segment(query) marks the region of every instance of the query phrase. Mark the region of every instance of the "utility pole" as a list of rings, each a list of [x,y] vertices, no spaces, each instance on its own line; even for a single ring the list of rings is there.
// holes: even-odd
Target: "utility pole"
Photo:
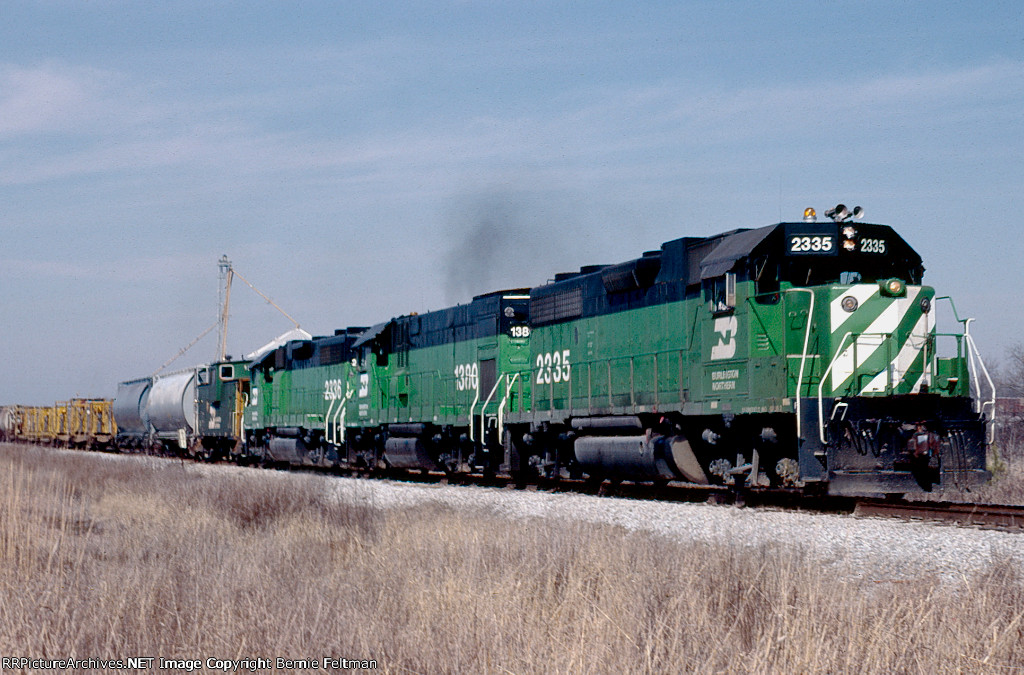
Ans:
[[[219,330],[219,344],[218,361],[224,361],[226,357],[226,346],[230,301],[231,286],[234,274],[232,264],[225,253],[218,262],[219,270],[219,303],[220,307]]]
[[[231,289],[233,280],[236,276],[267,302],[276,309],[299,329],[300,325],[268,296],[263,293],[243,276],[235,271],[231,262],[227,255],[222,255],[218,262],[220,283],[219,292],[219,316],[217,321],[203,332],[176,355],[166,362],[154,373],[154,377],[187,351],[215,328],[219,328],[218,352],[217,357],[218,361],[226,361],[226,347],[228,323],[230,312]]]

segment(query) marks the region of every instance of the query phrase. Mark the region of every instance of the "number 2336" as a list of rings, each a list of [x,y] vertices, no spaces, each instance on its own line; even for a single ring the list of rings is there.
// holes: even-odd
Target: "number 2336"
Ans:
[[[538,354],[536,358],[536,384],[544,384],[568,382],[571,374],[570,357],[570,350],[565,350]]]

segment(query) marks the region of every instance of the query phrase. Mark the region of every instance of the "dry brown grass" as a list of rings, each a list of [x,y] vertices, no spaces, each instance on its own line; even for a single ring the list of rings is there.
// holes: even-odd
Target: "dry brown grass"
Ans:
[[[199,658],[339,657],[376,660],[382,673],[845,672],[1011,672],[1024,669],[1024,582],[1010,564],[994,564],[988,572],[953,589],[931,578],[907,583],[879,583],[824,571],[796,546],[781,545],[750,550],[725,542],[712,546],[686,546],[609,527],[545,521],[514,522],[494,516],[457,512],[441,506],[394,512],[340,504],[328,498],[329,478],[261,473],[204,472],[175,462],[145,463],[5,446],[0,454],[0,647],[2,655]]]
[[[1000,504],[1024,504],[1024,438],[1018,429],[1000,429],[989,457],[988,467],[992,474],[992,480],[973,493],[955,495],[955,500],[960,501]]]

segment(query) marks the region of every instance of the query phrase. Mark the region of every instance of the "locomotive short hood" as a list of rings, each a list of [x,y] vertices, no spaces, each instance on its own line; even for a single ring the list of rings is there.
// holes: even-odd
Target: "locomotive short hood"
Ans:
[[[762,228],[737,230],[705,240],[687,240],[687,248],[693,250],[712,245],[710,252],[700,258],[700,280],[715,278],[733,270],[739,261],[759,258],[765,256],[769,258],[835,260],[839,261],[868,260],[873,264],[885,261],[893,268],[919,271],[915,276],[919,278],[923,270],[921,256],[913,249],[889,226],[865,223],[807,222],[784,222]],[[862,245],[866,242],[885,242],[883,248],[867,249]],[[802,244],[806,241],[828,242],[827,246],[819,244],[817,248],[805,248]],[[668,248],[672,241],[663,246]]]

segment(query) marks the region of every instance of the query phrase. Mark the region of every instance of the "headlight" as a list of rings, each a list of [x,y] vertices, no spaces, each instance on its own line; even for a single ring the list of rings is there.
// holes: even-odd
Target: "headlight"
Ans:
[[[845,251],[854,252],[857,248],[857,230],[853,226],[847,225],[841,229],[842,239],[842,246]]]
[[[844,311],[851,313],[857,309],[859,304],[857,299],[853,296],[845,296],[841,302],[841,306]]]
[[[883,294],[892,297],[903,297],[906,293],[906,287],[903,281],[897,278],[880,281],[880,287]]]

